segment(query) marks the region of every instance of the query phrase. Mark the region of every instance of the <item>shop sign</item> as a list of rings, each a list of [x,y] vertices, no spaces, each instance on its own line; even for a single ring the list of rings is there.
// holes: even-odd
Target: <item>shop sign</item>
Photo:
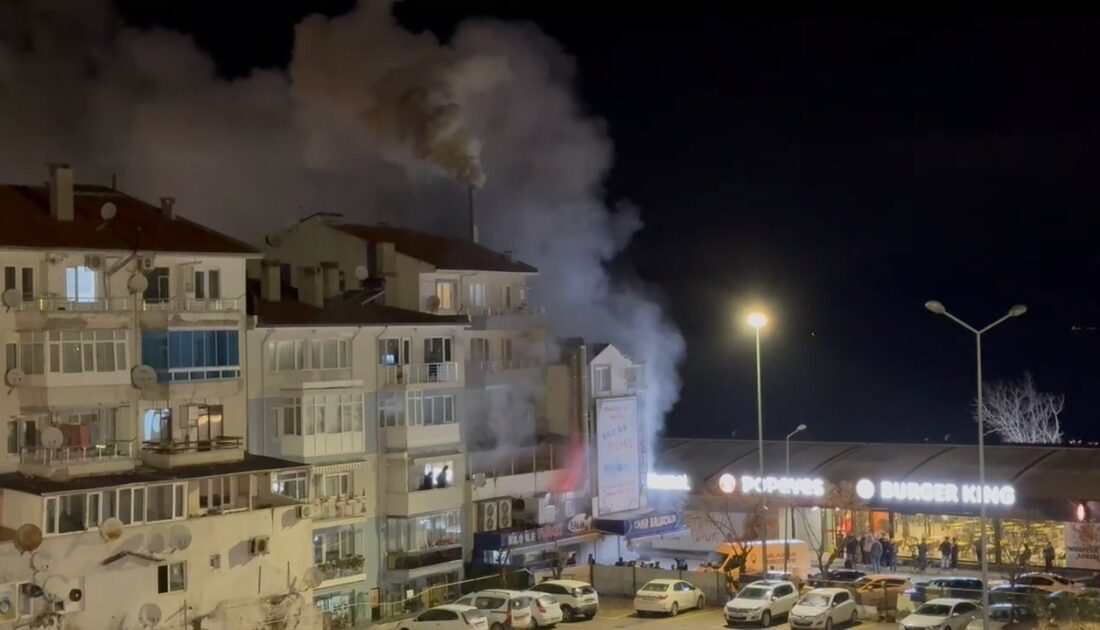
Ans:
[[[758,477],[747,475],[742,475],[740,482],[743,494],[759,494],[812,497],[825,497],[825,481],[820,478],[788,477],[776,477],[772,476]]]
[[[663,474],[650,472],[647,476],[647,488],[654,490],[678,491],[691,492],[691,486],[689,477],[685,474]]]
[[[876,494],[881,500],[899,502],[919,502],[923,503],[980,505],[984,494],[984,502],[988,505],[1014,505],[1016,498],[1014,487],[1010,485],[986,485],[983,493],[979,484],[959,484],[947,482],[929,482],[880,480],[877,484],[868,479],[860,479],[855,486],[856,492],[861,499],[868,500],[875,498]]]
[[[506,547],[510,547],[535,543],[550,542],[561,538],[566,534],[566,529],[564,525],[560,523],[544,525],[535,529],[507,533]]]

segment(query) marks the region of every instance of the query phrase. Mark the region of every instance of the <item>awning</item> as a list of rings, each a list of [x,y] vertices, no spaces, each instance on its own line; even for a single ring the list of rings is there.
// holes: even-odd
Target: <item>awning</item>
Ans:
[[[647,514],[633,514],[623,515],[617,518],[596,518],[591,522],[594,529],[610,534],[622,536],[631,539],[646,537],[667,533],[682,529],[683,525],[683,520],[681,512],[655,512]]]

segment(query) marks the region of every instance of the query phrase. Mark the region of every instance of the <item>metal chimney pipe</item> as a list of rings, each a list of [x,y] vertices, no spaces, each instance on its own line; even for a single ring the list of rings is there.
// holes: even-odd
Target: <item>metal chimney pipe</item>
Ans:
[[[474,202],[474,186],[468,186],[468,202],[469,224],[470,238],[473,243],[478,244],[479,242],[479,232],[475,207]]]

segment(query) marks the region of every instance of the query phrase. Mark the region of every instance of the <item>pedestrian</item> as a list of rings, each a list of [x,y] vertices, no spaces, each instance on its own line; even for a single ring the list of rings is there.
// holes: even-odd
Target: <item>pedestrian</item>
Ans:
[[[861,552],[861,564],[866,566],[871,564],[871,549],[873,541],[873,536],[869,532],[862,537]]]
[[[922,537],[917,547],[917,572],[923,572],[927,569],[928,549],[928,544],[926,538]]]
[[[590,567],[596,564],[596,559],[595,559],[593,554],[589,553],[591,554],[588,554],[588,559],[587,561]]]
[[[941,569],[946,570],[950,568],[952,545],[949,537],[945,536],[939,546],[939,550],[941,554],[941,558],[940,563]]]
[[[984,551],[980,544],[974,548],[976,558],[979,564],[982,562],[982,558]]]
[[[883,546],[879,539],[872,538],[870,553],[871,566],[874,573],[879,573],[881,570],[881,562],[883,551]]]
[[[885,534],[882,534],[879,539],[879,542],[882,547],[881,567],[883,571],[888,569],[891,561],[890,556],[890,546],[889,541]]]
[[[1051,542],[1049,540],[1043,550],[1043,555],[1045,567],[1045,571],[1049,573],[1053,571],[1054,562],[1056,554],[1055,550]]]
[[[951,570],[958,570],[958,564],[960,548],[958,544],[957,538],[952,538],[951,543]]]
[[[1030,559],[1032,554],[1032,551],[1029,545],[1025,543],[1022,550],[1020,563],[1022,567],[1028,567],[1030,563]]]
[[[857,539],[851,534],[849,534],[846,539],[846,559],[845,568],[854,569],[855,565],[858,561],[859,543]]]
[[[891,572],[896,573],[898,564],[898,547],[895,541],[891,537],[887,542],[889,550],[889,558],[888,565]]]

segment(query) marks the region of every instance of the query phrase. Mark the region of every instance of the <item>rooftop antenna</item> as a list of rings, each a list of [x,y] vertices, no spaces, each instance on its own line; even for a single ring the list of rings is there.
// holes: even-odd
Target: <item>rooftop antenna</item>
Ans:
[[[469,221],[470,239],[475,244],[479,244],[479,232],[476,213],[476,209],[474,203],[474,186],[470,185],[468,188],[468,207]]]

